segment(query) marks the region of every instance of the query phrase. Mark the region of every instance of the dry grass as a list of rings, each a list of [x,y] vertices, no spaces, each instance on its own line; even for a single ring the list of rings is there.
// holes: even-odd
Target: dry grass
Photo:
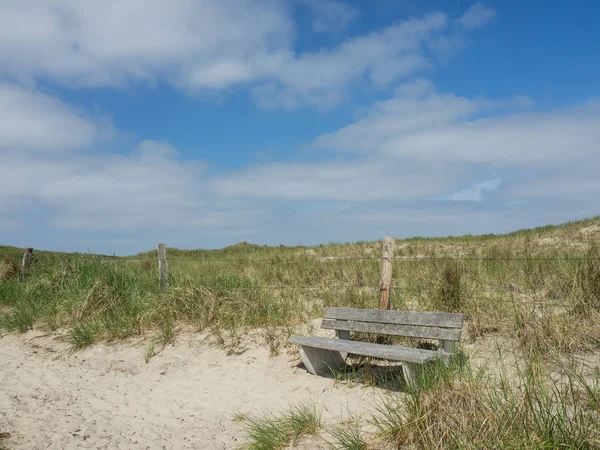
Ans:
[[[8,259],[0,260],[0,281],[4,282],[17,279],[19,277],[20,271],[19,265],[14,261]]]
[[[383,400],[379,407],[379,413],[374,419],[382,440],[399,448],[455,449],[504,448],[560,448],[587,449],[600,448],[600,386],[577,373],[567,372],[557,379],[546,373],[532,372],[530,370],[513,380],[506,378],[495,379],[485,376],[485,372],[471,373],[465,371],[428,389],[420,389],[410,392],[408,396],[393,396]]]
[[[597,448],[597,387],[595,383],[565,370],[559,362],[578,352],[599,352],[600,340],[600,217],[584,221],[517,232],[501,236],[475,236],[397,241],[394,261],[392,303],[394,308],[464,312],[467,320],[465,341],[474,344],[493,337],[506,343],[506,348],[527,370],[515,374],[512,379],[488,380],[484,376],[434,374],[406,399],[382,403],[384,414],[377,420],[386,442],[418,448],[571,448],[578,439],[585,444],[573,448]],[[20,249],[0,247],[0,330],[23,332],[35,326],[51,329],[67,328],[72,346],[79,348],[104,340],[114,340],[149,333],[152,337],[145,356],[149,361],[159,348],[174,342],[179,326],[208,329],[222,346],[234,349],[247,328],[260,328],[260,335],[273,357],[280,353],[294,327],[321,315],[325,306],[377,307],[380,241],[312,247],[265,247],[242,244],[216,251],[184,251],[168,249],[170,275],[167,289],[159,291],[155,251],[128,258],[108,258],[96,256],[37,252],[27,281],[18,280]],[[561,373],[559,380],[539,373],[545,366]],[[342,433],[338,437],[360,446],[361,437]]]
[[[263,247],[243,244],[216,251],[190,251],[168,250],[170,273],[169,286],[163,293],[158,289],[155,251],[134,258],[103,258],[90,255],[56,254],[36,252],[36,259],[26,284],[18,281],[19,249],[0,247],[0,307],[0,328],[24,331],[36,324],[52,329],[68,327],[74,345],[80,347],[102,340],[116,339],[152,331],[168,336],[180,322],[201,330],[210,327],[221,342],[232,346],[245,327],[265,327],[264,338],[273,355],[277,355],[286,336],[294,327],[320,315],[325,306],[377,307],[380,242],[361,242],[356,244],[332,245],[311,248]],[[395,257],[394,268],[392,303],[396,308],[456,311],[465,312],[468,322],[468,339],[474,341],[492,333],[513,337],[525,353],[541,348],[544,353],[587,351],[600,347],[595,324],[600,313],[600,261],[587,259],[599,256],[600,220],[594,219],[560,226],[516,232],[509,235],[410,240],[397,242]],[[569,327],[575,320],[579,327]]]
[[[249,444],[245,447],[249,450],[277,450],[285,448],[291,445],[295,447],[303,436],[317,434],[321,427],[321,414],[318,408],[312,403],[302,403],[292,407],[287,411],[279,415],[270,415],[262,417],[241,417],[249,437]]]
[[[367,441],[364,439],[360,429],[361,424],[359,420],[355,420],[348,424],[344,424],[334,427],[330,432],[333,439],[329,444],[329,448],[332,450],[369,450],[370,447]]]
[[[6,439],[10,436],[9,434],[4,432],[0,432],[0,450],[8,450],[7,447],[5,447],[4,443]]]

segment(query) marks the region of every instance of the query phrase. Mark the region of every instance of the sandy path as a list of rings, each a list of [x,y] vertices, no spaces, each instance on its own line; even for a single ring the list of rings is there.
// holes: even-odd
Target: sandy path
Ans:
[[[10,449],[69,449],[73,448],[108,449],[223,449],[238,448],[245,440],[241,424],[232,420],[237,412],[257,414],[284,409],[291,404],[310,399],[325,407],[323,418],[325,423],[337,423],[350,413],[368,415],[367,409],[376,390],[362,386],[348,386],[323,378],[312,376],[299,366],[298,352],[293,348],[272,359],[265,347],[251,342],[243,354],[229,356],[222,350],[210,345],[206,335],[179,335],[175,346],[169,346],[146,363],[144,357],[145,344],[97,345],[83,351],[70,353],[66,344],[39,331],[33,331],[23,335],[7,335],[0,338],[0,431],[11,433],[11,437],[6,443]]]

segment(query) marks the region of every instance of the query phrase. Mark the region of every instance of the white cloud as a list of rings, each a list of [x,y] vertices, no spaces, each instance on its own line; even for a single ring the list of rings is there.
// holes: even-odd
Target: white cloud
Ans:
[[[520,166],[551,166],[571,162],[575,160],[584,161],[591,157],[597,157],[597,143],[600,138],[600,129],[597,125],[600,119],[600,105],[593,103],[577,108],[567,109],[546,113],[521,113],[458,121],[433,128],[417,130],[403,135],[399,134],[387,140],[380,148],[383,153],[396,157],[412,157],[422,160],[430,160],[494,164],[501,167]]]
[[[531,172],[529,176],[516,179],[506,191],[506,196],[517,201],[522,199],[528,202],[536,202],[552,200],[553,203],[576,202],[584,202],[592,205],[596,204],[596,200],[600,195],[600,180],[595,169],[598,159],[582,164],[576,160],[569,164],[562,165],[543,172]]]
[[[412,164],[398,164],[388,160],[372,162],[358,159],[348,162],[318,163],[267,164],[251,167],[239,172],[235,172],[215,180],[214,189],[218,196],[234,198],[244,198],[280,201],[337,201],[357,203],[390,199],[405,200],[426,198],[452,188],[457,172],[447,168],[420,166]]]
[[[13,209],[25,211],[35,204],[35,209],[47,211],[46,219],[51,224],[81,228],[108,229],[121,229],[140,226],[165,226],[171,223],[189,223],[205,204],[203,193],[202,165],[177,160],[172,154],[157,150],[166,144],[145,141],[127,155],[107,154],[73,153],[49,158],[35,154],[23,155],[6,155],[0,168],[1,198],[13,204]],[[189,222],[177,221],[185,217]]]
[[[600,138],[600,103],[594,102],[575,107],[548,112],[522,112],[518,110],[531,104],[521,97],[509,100],[494,101],[459,97],[452,94],[426,93],[429,88],[426,83],[420,82],[425,89],[415,98],[415,83],[395,89],[398,96],[392,99],[374,104],[368,115],[357,122],[334,132],[322,136],[315,140],[314,147],[362,153],[376,153],[383,157],[409,159],[424,162],[447,162],[481,164],[492,164],[499,167],[544,165],[552,166],[576,160],[582,161],[597,156],[597,144]]]
[[[290,53],[283,55],[281,60],[273,60],[272,66],[267,68],[266,73],[272,79],[265,85],[260,85],[253,90],[258,103],[264,106],[289,108],[306,103],[318,105],[332,104],[345,96],[347,88],[365,77],[376,87],[386,87],[395,80],[430,66],[430,62],[422,52],[428,38],[434,34],[444,30],[447,22],[447,16],[441,13],[427,15],[421,19],[410,19],[364,36],[360,36],[346,40],[335,49],[324,49],[318,52],[307,52],[296,55]]]
[[[143,227],[174,228],[188,227],[201,228],[228,227],[228,224],[251,219],[256,214],[237,205],[232,208],[232,202],[220,204],[210,197],[209,181],[205,175],[206,163],[181,160],[176,149],[167,143],[147,140],[141,142],[128,151],[111,151],[112,142],[103,142],[105,125],[101,119],[86,117],[56,98],[11,84],[0,84],[0,153],[2,160],[0,167],[0,226],[3,230],[14,229],[28,214],[40,214],[35,223],[41,229],[47,227],[99,230],[120,230]],[[107,146],[104,150],[90,151],[100,144]]]
[[[0,0],[0,77],[28,83],[0,82],[0,227],[4,235],[27,239],[22,245],[54,246],[62,242],[104,243],[96,250],[125,252],[145,250],[157,239],[184,247],[225,245],[244,238],[269,243],[305,243],[378,238],[385,234],[402,235],[501,231],[594,214],[600,186],[593,168],[600,164],[600,102],[543,112],[535,110],[527,97],[500,99],[470,98],[438,91],[431,81],[414,76],[435,63],[434,52],[448,52],[461,46],[461,32],[482,26],[494,17],[493,11],[478,3],[456,21],[441,12],[406,20],[316,51],[297,52],[294,48],[295,31],[287,4],[279,1],[192,0],[107,2],[64,0]],[[294,108],[307,104],[325,108],[347,99],[353,86],[388,88],[407,76],[409,81],[395,87],[392,98],[376,103],[356,122],[315,139],[302,162],[260,164],[215,175],[206,169],[209,162],[185,160],[170,143],[144,139],[128,147],[107,139],[118,133],[101,117],[84,111],[34,87],[37,81],[51,79],[66,86],[118,86],[129,83],[165,81],[184,90],[220,90],[242,83],[250,87],[254,100],[266,108]],[[332,29],[327,20],[345,22],[342,2],[305,2],[313,9],[315,30]]]
[[[334,149],[346,151],[369,153],[380,152],[390,143],[400,138],[410,136],[416,133],[426,133],[437,127],[473,116],[480,108],[479,102],[449,94],[435,94],[431,91],[432,85],[424,81],[399,86],[395,91],[398,96],[390,100],[375,103],[366,117],[337,131],[319,137],[314,144],[318,148]],[[424,92],[430,95],[423,96]],[[407,153],[411,150],[405,149]]]
[[[358,15],[355,9],[340,1],[292,0],[287,2],[275,0],[254,1],[248,0],[110,0],[103,2],[88,0],[0,0],[0,75],[24,82],[50,79],[70,88],[85,86],[120,86],[141,82],[152,83],[165,81],[185,91],[220,90],[241,84],[253,87],[253,96],[260,105],[270,108],[293,108],[301,105],[332,106],[348,96],[350,89],[366,79],[377,88],[385,88],[398,79],[434,65],[431,54],[443,41],[446,47],[453,47],[454,25],[444,13],[434,13],[398,22],[368,34],[349,37],[338,45],[314,51],[295,51],[296,32],[292,5],[300,3],[313,11],[315,29],[322,30],[344,26]]]
[[[519,111],[529,103],[520,98],[506,100],[471,99],[438,92],[427,80],[417,80],[395,88],[395,98],[374,104],[371,111],[355,123],[317,139],[313,145],[342,152],[322,163],[320,152],[304,153],[305,162],[260,164],[225,173],[209,174],[205,162],[184,160],[169,143],[145,140],[127,150],[106,140],[100,150],[99,141],[104,135],[102,121],[43,93],[8,84],[1,85],[10,108],[0,109],[0,124],[8,123],[12,115],[19,116],[17,132],[1,132],[2,163],[0,167],[0,226],[6,236],[30,236],[23,246],[65,242],[103,243],[120,242],[118,248],[94,247],[98,250],[125,252],[147,249],[154,240],[170,239],[171,246],[216,246],[250,238],[258,242],[311,243],[328,240],[377,238],[384,234],[447,234],[459,232],[502,231],[514,227],[591,215],[600,187],[593,170],[599,162],[599,105],[595,103],[543,113]],[[519,220],[492,220],[492,212],[501,217],[526,203],[526,210],[519,210]],[[452,202],[432,202],[442,197]],[[124,239],[134,234],[140,238]]]
[[[494,179],[479,183],[470,187],[449,195],[444,199],[457,202],[481,202],[483,199],[483,194],[494,191],[501,185],[502,181],[498,179]]]
[[[312,12],[312,26],[315,31],[320,32],[326,32],[339,31],[345,28],[348,24],[357,19],[360,14],[357,9],[341,1],[333,0],[296,0],[298,4],[307,8]]]
[[[0,82],[0,153],[7,151],[33,150],[42,152],[55,151],[62,151],[89,145],[102,135],[110,133],[110,127],[89,119],[72,108],[54,98],[45,95],[14,84]]]
[[[413,99],[419,99],[427,96],[432,94],[435,89],[433,83],[429,80],[420,78],[413,81],[407,82],[398,86],[394,90],[394,96],[399,97],[405,97]]]
[[[118,85],[128,81],[149,80],[165,77],[173,83],[213,88],[216,74],[224,75],[228,85],[247,80],[250,68],[274,50],[289,47],[294,31],[287,9],[280,1],[268,0],[257,2],[249,0],[110,0],[99,2],[92,0],[0,0],[0,66],[5,74],[16,76],[50,77],[68,85]],[[206,77],[199,76],[199,72],[208,72]]]
[[[458,23],[467,29],[471,29],[478,28],[483,26],[495,18],[496,14],[495,10],[487,7],[479,1],[474,4],[461,16],[457,20]]]

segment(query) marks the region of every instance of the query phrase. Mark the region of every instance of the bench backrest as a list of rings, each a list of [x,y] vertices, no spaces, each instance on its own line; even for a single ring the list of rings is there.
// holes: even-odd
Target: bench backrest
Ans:
[[[330,307],[325,309],[321,327],[327,329],[341,330],[389,335],[456,341],[460,339],[463,323],[463,313],[404,311],[396,311],[350,308],[338,308]]]

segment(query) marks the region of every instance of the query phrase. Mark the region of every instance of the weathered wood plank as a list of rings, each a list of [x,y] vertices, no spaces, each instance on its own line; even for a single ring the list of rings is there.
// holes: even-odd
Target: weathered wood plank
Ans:
[[[456,342],[451,340],[440,340],[440,348],[449,353],[455,353],[456,351]]]
[[[335,331],[337,339],[342,339],[349,340],[351,339],[350,332],[351,331],[343,330],[337,330]],[[346,359],[347,355],[347,353],[342,352],[341,354],[344,359]]]
[[[406,383],[410,388],[415,387],[416,383],[417,374],[416,373],[416,368],[421,366],[416,366],[409,364],[402,364],[402,369],[404,377]]]
[[[321,337],[308,337],[296,336],[289,339],[288,342],[303,346],[337,351],[352,354],[372,357],[389,360],[421,364],[443,357],[447,357],[454,356],[441,351],[435,351],[403,347],[352,341]]]
[[[381,272],[379,288],[380,288],[379,299],[379,310],[389,310],[391,305],[390,299],[391,295],[392,265],[392,260],[394,252],[394,247],[395,241],[393,237],[385,237],[383,241],[382,250],[382,255]]]
[[[162,243],[157,245],[158,253],[159,278],[160,289],[164,289],[166,287],[168,278],[168,266],[166,252],[166,245]]]
[[[24,255],[22,260],[20,278],[22,281],[26,279],[29,273],[29,267],[31,263],[32,259],[33,252],[33,248],[26,248],[24,252]]]
[[[448,341],[456,341],[460,340],[461,332],[461,328],[446,328],[426,326],[391,324],[386,323],[364,322],[329,319],[322,319],[321,327],[325,329],[342,330],[380,334],[387,335],[402,336],[420,338],[436,339]]]
[[[308,371],[314,375],[331,375],[336,371],[344,367],[344,362],[346,353],[339,352],[334,350],[329,350],[307,346],[302,346],[300,350],[303,362]]]
[[[323,317],[327,319],[350,320],[354,321],[384,323],[408,325],[429,326],[448,328],[462,328],[464,315],[460,313],[432,312],[410,311],[390,311],[370,309],[350,308],[338,308],[330,307],[325,309]]]

